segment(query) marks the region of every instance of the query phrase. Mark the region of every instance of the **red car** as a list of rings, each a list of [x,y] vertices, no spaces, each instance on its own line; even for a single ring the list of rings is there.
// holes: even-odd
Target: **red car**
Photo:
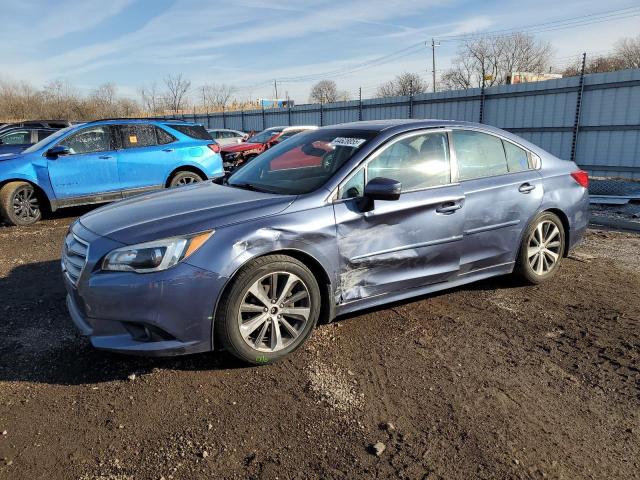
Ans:
[[[225,170],[232,170],[255,157],[272,146],[300,132],[316,129],[316,126],[293,126],[289,127],[272,127],[252,136],[242,143],[223,146],[221,148],[221,152],[223,159],[223,165]]]

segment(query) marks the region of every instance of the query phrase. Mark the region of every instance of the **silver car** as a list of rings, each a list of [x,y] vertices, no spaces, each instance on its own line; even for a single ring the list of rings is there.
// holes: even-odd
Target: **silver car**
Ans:
[[[246,134],[240,131],[229,129],[207,129],[213,139],[221,146],[237,144],[242,142],[242,139],[246,137]]]

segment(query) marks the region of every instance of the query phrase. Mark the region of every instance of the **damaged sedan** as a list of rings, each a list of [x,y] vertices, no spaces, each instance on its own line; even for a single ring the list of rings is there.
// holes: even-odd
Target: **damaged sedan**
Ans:
[[[329,321],[338,315],[433,292],[510,272],[531,284],[551,279],[570,249],[579,242],[588,224],[587,174],[572,162],[559,159],[511,133],[484,125],[453,121],[401,120],[362,122],[326,127],[300,134],[272,148],[229,177],[136,197],[87,213],[72,225],[65,241],[62,264],[67,292],[67,305],[74,323],[96,348],[140,355],[174,355],[223,349],[244,362],[256,364],[276,361],[303,345],[319,321]]]

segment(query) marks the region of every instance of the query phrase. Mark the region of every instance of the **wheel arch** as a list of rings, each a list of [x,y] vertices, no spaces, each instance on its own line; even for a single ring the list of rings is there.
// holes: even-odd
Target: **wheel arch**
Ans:
[[[539,213],[553,213],[559,218],[562,223],[565,233],[565,242],[563,256],[566,257],[569,252],[570,238],[571,232],[570,225],[568,217],[564,211],[558,208],[547,208]]]
[[[167,178],[165,182],[165,188],[169,187],[170,183],[177,173],[184,171],[188,171],[196,174],[200,176],[203,180],[203,181],[209,178],[204,172],[204,171],[199,168],[192,165],[182,165],[177,167],[171,171]]]
[[[213,350],[218,350],[220,346],[216,344],[215,327],[215,321],[221,300],[231,286],[242,267],[255,260],[270,255],[286,255],[298,260],[304,264],[312,273],[318,282],[319,287],[322,293],[320,317],[317,323],[328,323],[335,317],[335,306],[332,300],[332,283],[329,275],[324,266],[317,259],[307,252],[293,248],[283,248],[275,250],[266,251],[247,259],[242,263],[236,266],[235,270],[229,277],[224,287],[220,292],[215,304],[214,313],[211,324],[211,334]]]
[[[45,210],[50,212],[56,210],[54,202],[52,202],[45,190],[42,187],[32,180],[27,178],[14,177],[16,178],[12,178],[4,179],[0,181],[0,189],[4,187],[6,184],[14,182],[23,182],[28,183],[33,186],[39,199],[43,202],[42,206]]]

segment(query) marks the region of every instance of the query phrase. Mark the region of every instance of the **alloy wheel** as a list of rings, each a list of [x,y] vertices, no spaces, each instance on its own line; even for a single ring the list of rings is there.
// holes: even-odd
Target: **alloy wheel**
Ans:
[[[177,186],[182,186],[189,185],[191,184],[200,182],[201,180],[198,176],[194,175],[184,175],[179,178],[175,184]]]
[[[14,193],[12,205],[15,215],[23,220],[38,220],[40,213],[39,203],[35,191],[32,187],[26,185],[21,187]]]
[[[286,348],[301,335],[309,319],[311,312],[311,307],[309,289],[301,278],[290,272],[279,271],[265,275],[255,282],[251,286],[246,292],[238,312],[238,322],[241,335],[245,342],[253,349],[264,352],[276,352]]]
[[[562,246],[560,229],[553,221],[545,220],[540,222],[532,233],[529,238],[527,252],[527,257],[530,267],[537,275],[541,276],[550,272],[555,266],[560,258],[561,252],[560,250]]]

